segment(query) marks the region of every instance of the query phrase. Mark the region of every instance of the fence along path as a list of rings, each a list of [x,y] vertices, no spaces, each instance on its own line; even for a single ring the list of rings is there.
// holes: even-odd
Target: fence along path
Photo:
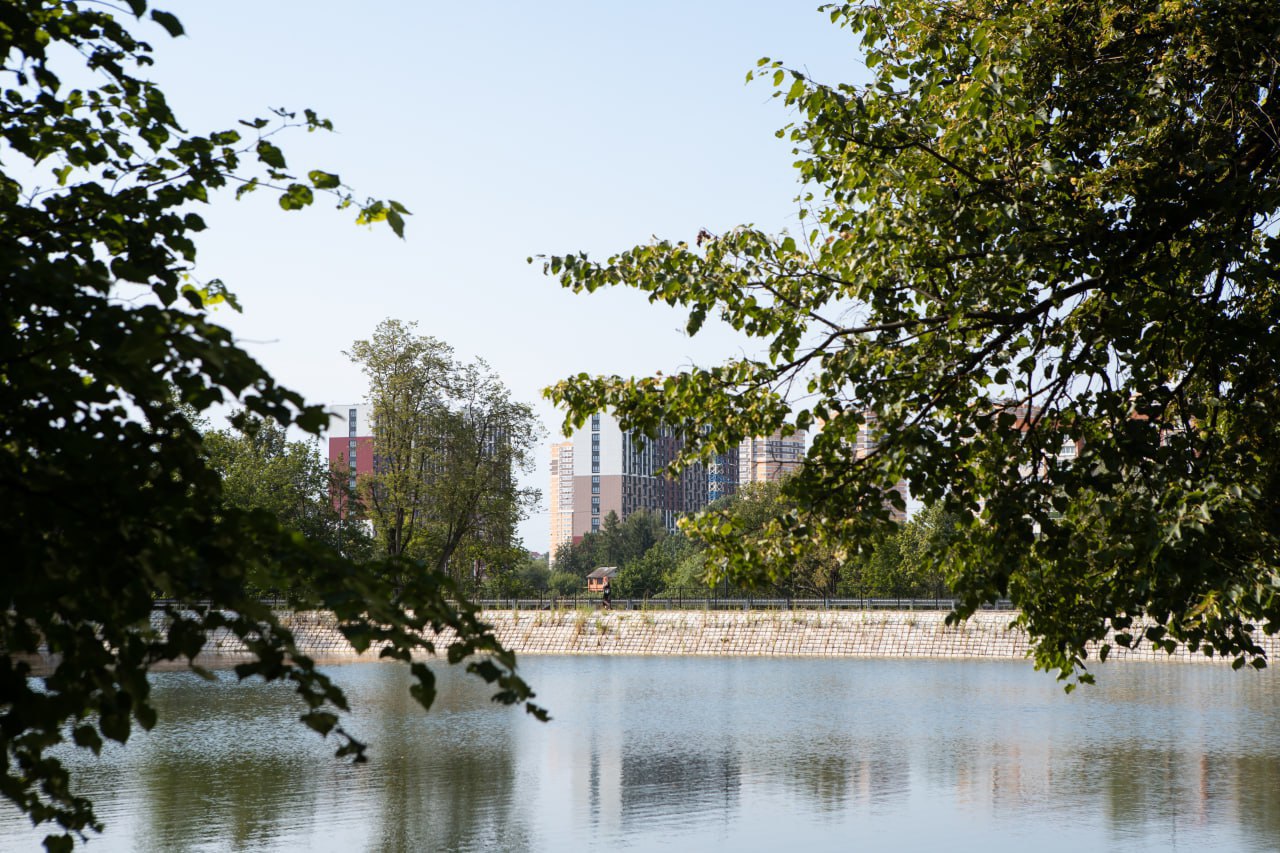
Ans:
[[[791,598],[738,595],[721,596],[699,591],[693,594],[673,594],[647,598],[613,598],[613,610],[751,610],[774,611],[807,610],[897,610],[914,611],[937,610],[950,611],[955,609],[958,600],[950,598],[927,598],[797,597]],[[603,608],[600,595],[547,596],[514,598],[480,598],[473,601],[485,610],[550,610]],[[1009,600],[1001,600],[984,606],[984,610],[1011,611],[1015,608]]]

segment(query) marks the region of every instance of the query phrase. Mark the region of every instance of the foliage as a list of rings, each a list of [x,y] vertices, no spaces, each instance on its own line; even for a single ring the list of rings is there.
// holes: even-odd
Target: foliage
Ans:
[[[661,423],[689,423],[683,462],[730,450],[743,438],[821,424],[804,468],[785,488],[796,505],[751,536],[714,514],[691,526],[714,550],[713,571],[761,584],[817,552],[854,553],[883,534],[890,521],[881,496],[899,480],[960,525],[945,565],[966,614],[1007,594],[1036,643],[1036,664],[1082,678],[1087,645],[1117,628],[1117,641],[1170,648],[1174,641],[1262,666],[1256,630],[1280,631],[1280,420],[1277,209],[1280,204],[1280,5],[1260,0],[1046,0],[1039,2],[884,0],[827,6],[831,19],[861,38],[870,84],[824,84],[768,58],[759,64],[796,120],[779,132],[796,146],[805,234],[771,236],[751,227],[638,246],[598,263],[582,254],[550,257],[545,268],[576,292],[626,284],[688,311],[691,335],[712,315],[759,342],[766,352],[670,376],[639,378],[577,376],[549,389],[575,428],[592,412],[611,407],[626,427],[652,434]],[[873,422],[880,441],[863,459],[855,451],[859,431]]]
[[[351,559],[366,560],[372,556],[372,543],[362,520],[354,511],[344,515],[335,508],[334,496],[344,488],[343,478],[335,476],[313,442],[288,441],[285,430],[277,424],[241,414],[233,419],[234,428],[204,432],[203,442],[209,465],[219,474],[224,504],[243,511],[265,511],[285,529],[295,531],[313,542],[325,545]],[[282,591],[299,601],[309,597],[309,585],[305,577],[281,574],[274,562],[256,562],[248,581],[255,591],[269,594]]]
[[[616,566],[621,569],[642,558],[656,545],[669,536],[659,515],[642,509],[630,514],[625,521],[620,520],[616,512],[611,510],[604,517],[600,530],[585,534],[578,542],[562,545],[556,556],[557,571],[572,573],[585,581],[586,575],[600,566]],[[620,587],[615,587],[615,594],[625,594]]]
[[[546,556],[536,557],[527,553],[522,560],[509,566],[494,567],[487,573],[482,590],[482,596],[501,598],[535,597],[546,593],[550,587],[551,574]]]
[[[349,355],[369,378],[374,427],[375,472],[364,476],[359,489],[382,548],[388,556],[408,555],[421,559],[468,588],[474,588],[484,567],[511,565],[524,553],[515,543],[515,526],[537,502],[538,491],[519,487],[515,476],[532,466],[531,451],[541,433],[530,406],[512,401],[508,390],[482,360],[468,365],[455,360],[450,346],[436,339],[412,333],[416,324],[389,319],[381,322],[370,339],[355,341]]]
[[[700,588],[705,588],[709,570],[706,552],[702,549],[692,549],[678,560],[668,571],[664,578],[664,590],[692,590]]]
[[[870,552],[857,555],[840,567],[839,591],[843,595],[878,598],[923,598],[950,597],[950,591],[940,567],[954,543],[955,535],[954,520],[943,512],[939,503],[918,511],[904,524],[883,535]]]
[[[786,490],[786,480],[744,484],[737,493],[712,504],[705,513],[708,518],[714,518],[717,525],[725,525],[747,537],[757,536],[767,529],[773,518],[794,508],[795,504]],[[786,597],[830,596],[836,594],[841,564],[841,558],[830,549],[814,547],[797,560],[789,573],[771,578],[765,586],[770,594]],[[704,545],[709,541],[695,533],[695,539]]]
[[[554,565],[557,574],[567,574],[577,578],[579,583],[584,583],[586,577],[596,566],[592,551],[580,546],[580,543],[564,542],[556,550]],[[582,540],[587,540],[585,535]]]
[[[0,316],[0,528],[8,553],[0,586],[0,793],[38,823],[54,823],[49,849],[69,850],[76,834],[99,827],[89,802],[74,793],[68,773],[51,749],[66,740],[97,753],[105,740],[126,741],[135,724],[147,730],[156,723],[146,675],[153,663],[194,658],[212,629],[228,627],[255,655],[236,672],[291,682],[302,700],[306,725],[340,739],[339,753],[362,758],[364,747],[337,724],[346,699],[245,585],[256,554],[272,553],[285,570],[306,566],[318,599],[336,612],[354,648],[387,643],[381,655],[402,659],[434,645],[434,632],[449,626],[459,634],[447,651],[451,663],[485,652],[467,667],[499,687],[498,699],[513,704],[533,695],[513,671],[514,657],[498,645],[448,580],[435,573],[421,573],[396,598],[377,574],[283,527],[268,514],[227,507],[198,430],[185,413],[233,400],[253,415],[318,432],[324,414],[278,384],[208,316],[212,305],[234,302],[220,281],[197,279],[195,237],[205,226],[198,208],[221,189],[273,191],[285,211],[306,207],[319,195],[356,212],[359,222],[385,221],[399,234],[407,211],[395,201],[356,202],[335,173],[315,168],[298,178],[274,140],[283,129],[329,130],[327,119],[282,111],[203,135],[184,129],[157,86],[142,76],[154,59],[138,32],[182,34],[178,18],[156,9],[144,25],[147,0],[108,4],[14,0],[0,5],[1,136],[5,161],[0,176]],[[156,593],[209,606],[167,609],[168,632],[149,628]],[[432,674],[416,663],[414,695],[425,706],[433,700]],[[57,663],[41,676],[32,668],[44,650]],[[63,86],[59,75],[74,75],[80,84]]]
[[[621,567],[613,582],[615,595],[628,598],[648,598],[663,592],[678,569],[682,561],[698,550],[695,544],[682,534],[664,536],[657,540],[637,558],[630,558]]]
[[[572,596],[582,592],[586,589],[583,577],[575,573],[558,571],[551,574],[548,584],[550,591],[559,596]]]

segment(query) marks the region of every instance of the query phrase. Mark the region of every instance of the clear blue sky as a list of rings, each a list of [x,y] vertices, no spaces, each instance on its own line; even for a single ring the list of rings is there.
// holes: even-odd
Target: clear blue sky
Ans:
[[[542,387],[574,372],[644,374],[717,361],[742,345],[723,328],[685,337],[682,316],[628,291],[573,296],[526,262],[529,255],[585,250],[597,257],[657,237],[691,240],[701,227],[717,232],[745,222],[776,230],[796,225],[791,147],[773,133],[791,119],[766,83],[743,84],[759,57],[772,56],[828,82],[865,79],[855,40],[807,2],[717,2],[369,3],[222,0],[218,3],[176,2],[167,6],[183,20],[188,36],[172,41],[156,26],[145,28],[159,55],[154,73],[190,130],[218,130],[276,107],[311,108],[335,121],[337,134],[294,134],[278,140],[298,172],[325,167],[366,195],[399,199],[413,212],[403,242],[383,226],[368,231],[323,203],[306,212],[285,214],[266,193],[238,203],[220,198],[205,213],[211,228],[199,238],[200,276],[223,278],[245,306],[243,316],[224,310],[217,315],[279,379],[315,402],[349,402],[364,398],[364,381],[342,352],[387,316],[419,322],[419,332],[446,340],[465,358],[485,357],[520,399],[533,403],[555,441],[561,417],[539,397]],[[545,506],[520,528],[528,548],[545,551],[548,535]],[[547,491],[546,449],[528,482]]]

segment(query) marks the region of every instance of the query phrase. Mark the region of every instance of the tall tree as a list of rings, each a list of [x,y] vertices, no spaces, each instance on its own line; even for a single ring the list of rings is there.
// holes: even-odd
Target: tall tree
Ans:
[[[519,487],[516,475],[532,466],[532,448],[541,433],[530,406],[513,401],[507,388],[481,360],[467,365],[456,361],[448,344],[413,332],[415,324],[390,319],[380,323],[371,339],[355,341],[349,354],[370,380],[369,398],[373,407],[375,471],[359,486],[380,541],[389,555],[411,554],[470,588],[481,580],[484,565],[513,564],[524,556],[516,541],[516,525],[537,502],[538,490]]]
[[[452,425],[443,403],[448,393],[445,389],[454,366],[452,349],[440,340],[412,334],[413,325],[388,319],[377,326],[371,339],[356,341],[347,355],[360,366],[368,380],[375,427],[376,489],[370,480],[362,484],[380,543],[387,555],[399,556],[409,552],[421,534],[431,509],[431,475],[440,462],[443,436]]]
[[[797,505],[747,541],[717,521],[700,527],[731,575],[758,580],[783,571],[814,548],[856,549],[890,522],[880,496],[904,478],[914,495],[955,517],[962,528],[946,564],[965,614],[1001,595],[1011,596],[1036,644],[1037,664],[1079,674],[1088,644],[1118,630],[1117,643],[1177,641],[1262,666],[1256,632],[1280,629],[1280,365],[1280,243],[1273,226],[1280,207],[1280,6],[1268,0],[1050,0],[1035,2],[882,0],[827,6],[831,19],[861,37],[870,84],[825,84],[767,58],[760,65],[797,119],[780,133],[794,142],[804,189],[800,204],[805,233],[773,237],[751,227],[634,247],[599,264],[580,254],[549,258],[547,269],[576,291],[626,283],[688,310],[691,334],[712,314],[760,341],[767,354],[660,378],[576,377],[551,389],[573,428],[601,407],[613,407],[625,427],[652,432],[660,422],[708,425],[687,437],[684,462],[731,450],[742,438],[823,422],[802,472],[785,487]],[[869,412],[883,440],[870,455],[854,452]]]
[[[173,15],[136,0],[113,4],[11,0],[0,5],[0,133],[5,159],[0,171],[0,478],[0,532],[7,553],[0,577],[0,793],[38,823],[55,822],[47,847],[68,850],[75,834],[100,826],[52,748],[67,739],[94,752],[156,722],[146,672],[157,662],[194,658],[212,629],[226,627],[243,639],[254,656],[237,673],[293,682],[306,724],[341,738],[340,753],[362,756],[364,746],[346,736],[333,713],[346,707],[341,691],[298,650],[289,631],[246,587],[246,568],[264,549],[278,554],[281,563],[308,567],[319,599],[336,611],[354,647],[386,641],[384,655],[407,660],[414,649],[434,648],[434,632],[448,626],[459,631],[449,659],[490,651],[468,667],[499,686],[499,699],[517,703],[532,694],[513,672],[514,658],[497,644],[468,605],[456,605],[456,588],[437,573],[423,576],[395,600],[379,574],[292,533],[267,515],[228,508],[190,412],[231,400],[258,416],[318,432],[324,413],[281,386],[207,314],[212,303],[231,302],[221,282],[197,278],[195,236],[205,228],[199,206],[221,189],[272,191],[285,211],[306,207],[320,193],[357,212],[360,222],[386,221],[399,234],[406,211],[396,202],[356,202],[335,173],[317,168],[296,177],[275,139],[287,127],[326,131],[331,124],[308,109],[299,116],[285,111],[205,134],[187,131],[147,73],[154,60],[144,36],[180,35],[183,27]],[[167,609],[167,631],[149,628],[156,593],[211,606]],[[435,694],[430,670],[415,664],[415,696],[426,706]],[[38,676],[32,663],[41,652],[53,656],[51,670]]]

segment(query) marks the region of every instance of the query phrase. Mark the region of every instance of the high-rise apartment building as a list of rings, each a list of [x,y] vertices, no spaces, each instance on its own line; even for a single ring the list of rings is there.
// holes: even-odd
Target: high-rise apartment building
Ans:
[[[372,407],[366,404],[332,405],[325,410],[329,418],[325,437],[328,450],[328,458],[331,469],[347,471],[349,486],[354,490],[358,476],[373,472],[374,463]]]
[[[551,531],[549,564],[554,565],[556,554],[560,546],[573,541],[574,471],[574,447],[572,441],[565,441],[551,445],[549,505]]]
[[[739,482],[744,483],[777,481],[799,470],[805,457],[806,432],[801,431],[784,438],[780,431],[768,437],[758,437],[744,440],[739,447]]]
[[[646,509],[659,515],[668,529],[673,530],[681,515],[703,508],[714,490],[719,497],[737,488],[737,459],[730,454],[717,461],[716,481],[713,489],[707,465],[690,465],[677,477],[662,476],[660,472],[673,460],[683,445],[683,439],[673,430],[665,428],[657,438],[642,440],[621,428],[613,416],[601,412],[592,416],[587,427],[573,436],[573,486],[572,535],[574,539],[599,529],[610,510],[624,519],[637,510]]]
[[[854,445],[854,459],[863,459],[876,450],[879,445],[881,431],[879,427],[879,420],[875,413],[867,409],[864,413],[864,422],[859,428]],[[885,505],[894,521],[903,524],[907,518],[906,510],[897,508],[886,496]],[[900,480],[889,490],[900,495],[904,507],[909,500],[909,486],[906,480]]]

